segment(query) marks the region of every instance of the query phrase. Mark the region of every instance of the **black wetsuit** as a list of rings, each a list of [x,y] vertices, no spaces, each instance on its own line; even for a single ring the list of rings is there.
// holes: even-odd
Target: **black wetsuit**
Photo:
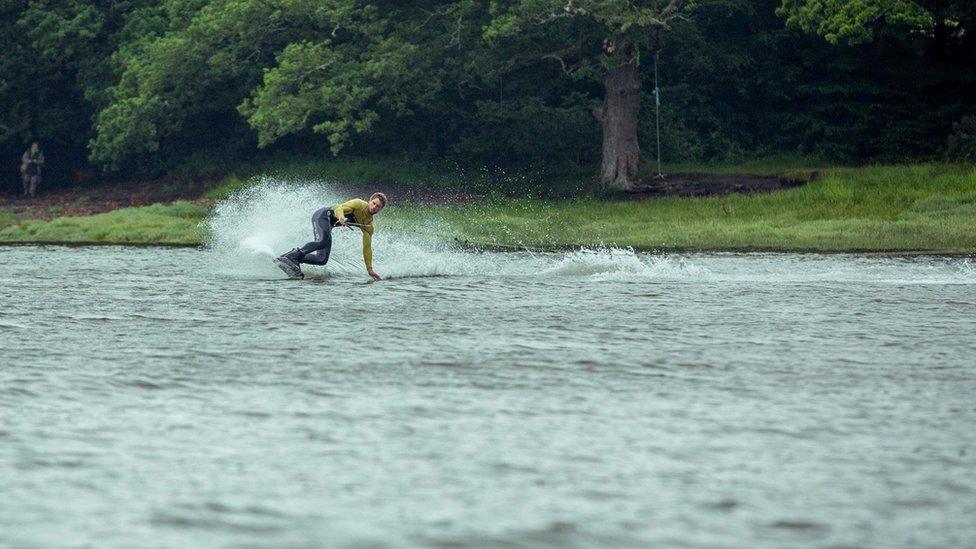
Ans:
[[[324,265],[328,262],[331,250],[332,241],[331,228],[337,225],[336,219],[332,208],[326,207],[318,210],[312,215],[312,223],[315,240],[306,244],[299,248],[303,255],[298,260],[299,263],[303,263],[317,265]]]

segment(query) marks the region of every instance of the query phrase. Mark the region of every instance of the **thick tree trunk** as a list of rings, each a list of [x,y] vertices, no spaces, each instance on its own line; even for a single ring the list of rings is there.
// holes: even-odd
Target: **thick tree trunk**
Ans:
[[[638,182],[638,171],[639,151],[637,135],[638,112],[641,94],[641,86],[637,63],[631,62],[612,69],[604,77],[605,96],[602,106],[594,110],[594,114],[601,123],[603,132],[602,162],[600,178],[601,185],[605,188],[625,190],[634,188]]]

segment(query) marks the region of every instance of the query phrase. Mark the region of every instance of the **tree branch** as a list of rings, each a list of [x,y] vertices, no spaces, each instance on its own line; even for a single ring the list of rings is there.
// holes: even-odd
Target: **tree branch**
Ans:
[[[543,59],[551,59],[555,60],[559,63],[564,74],[570,74],[570,72],[567,68],[565,61],[557,55],[551,54],[547,54],[540,57]]]
[[[669,4],[659,13],[658,18],[661,20],[666,22],[677,10],[680,4],[680,0],[671,0]]]

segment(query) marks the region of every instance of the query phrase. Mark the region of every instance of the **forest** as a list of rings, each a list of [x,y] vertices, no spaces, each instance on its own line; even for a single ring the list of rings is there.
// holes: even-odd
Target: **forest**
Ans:
[[[206,171],[274,153],[398,158],[410,162],[446,161],[466,166],[534,170],[588,170],[605,186],[624,189],[648,171],[657,155],[656,126],[660,126],[660,153],[666,162],[726,163],[780,155],[815,158],[846,165],[922,161],[973,161],[976,148],[976,3],[966,0],[510,0],[400,1],[314,0],[8,0],[1,9],[4,54],[0,59],[0,148],[13,181],[20,155],[32,139],[40,140],[49,159],[51,185],[83,185],[94,178],[116,180],[153,179],[181,166]]]

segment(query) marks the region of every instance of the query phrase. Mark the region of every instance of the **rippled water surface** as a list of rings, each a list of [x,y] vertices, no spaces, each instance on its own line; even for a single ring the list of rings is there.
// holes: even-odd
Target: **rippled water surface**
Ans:
[[[391,279],[369,283],[357,260],[358,237],[337,235],[335,264],[303,281],[286,281],[255,249],[281,246],[287,238],[213,250],[33,247],[0,247],[0,547],[362,546],[973,547],[976,542],[976,270],[967,259],[905,259],[794,255],[646,255],[615,251],[538,254],[483,254],[379,239],[376,269]]]

